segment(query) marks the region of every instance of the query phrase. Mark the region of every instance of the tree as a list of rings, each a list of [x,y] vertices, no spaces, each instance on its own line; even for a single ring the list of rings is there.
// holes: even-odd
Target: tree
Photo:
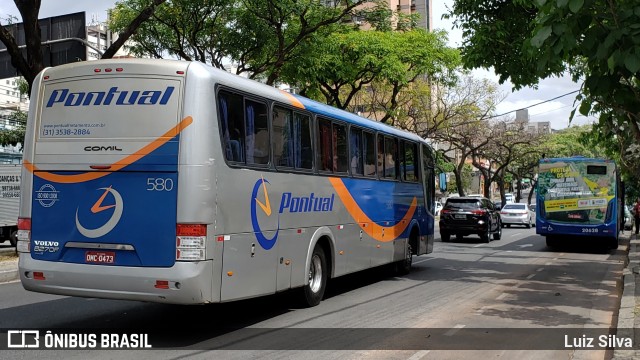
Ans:
[[[27,117],[27,113],[20,110],[18,110],[11,113],[8,118],[10,122],[15,122],[17,125],[11,129],[4,129],[0,131],[0,146],[17,146],[20,144],[24,144],[25,128]]]
[[[473,150],[471,155],[472,163],[480,172],[484,180],[484,186],[483,193],[486,197],[490,197],[490,192],[491,184],[495,182],[499,183],[500,195],[501,199],[505,204],[505,191],[504,183],[510,183],[506,181],[507,169],[516,158],[522,153],[526,152],[531,143],[535,141],[534,135],[525,131],[524,128],[506,120],[499,120],[493,122],[490,126],[490,131],[488,135],[490,140],[485,147]]]
[[[438,143],[438,153],[448,162],[455,164],[453,171],[455,176],[456,186],[460,195],[464,195],[465,188],[462,183],[462,172],[467,161],[472,155],[481,153],[490,143],[492,130],[489,121],[498,104],[505,98],[498,90],[497,85],[485,79],[476,79],[468,75],[461,77],[459,82],[455,84],[444,84],[428,91],[417,93],[413,100],[414,107],[407,122],[404,127],[424,138],[428,138]]]
[[[640,11],[635,1],[572,0],[520,0],[514,1],[492,0],[456,0],[448,17],[457,17],[455,23],[463,32],[462,54],[466,67],[493,67],[503,83],[509,78],[516,88],[535,86],[540,79],[560,75],[569,70],[575,81],[583,81],[581,91],[576,100],[581,102],[578,110],[582,115],[599,114],[599,124],[593,130],[601,133],[599,139],[615,139],[615,144],[607,140],[600,143],[620,153],[622,157],[640,157],[640,147],[635,147],[628,151],[628,145],[640,142],[640,41]]]
[[[223,69],[222,60],[226,58],[234,62],[237,74],[246,73],[252,79],[264,79],[267,84],[274,85],[280,78],[283,67],[301,56],[300,49],[308,48],[318,39],[332,33],[334,28],[350,17],[355,7],[362,4],[366,0],[350,0],[339,2],[334,6],[327,6],[322,2],[310,0],[173,0],[157,13],[131,38],[136,43],[129,48],[138,56],[164,57],[165,52],[185,60],[204,62]],[[121,29],[141,7],[140,0],[125,0],[116,6],[110,26],[115,29]]]
[[[446,46],[446,33],[442,32],[433,33],[418,29],[407,31],[384,31],[370,30],[364,31],[352,28],[344,30],[315,43],[305,58],[288,63],[284,81],[295,84],[302,94],[322,99],[327,103],[343,109],[355,110],[361,109],[375,120],[395,126],[399,118],[409,110],[413,84],[427,77],[433,82],[449,82],[460,62],[457,50]]]
[[[4,26],[0,26],[0,40],[6,46],[8,54],[11,58],[11,63],[25,79],[29,86],[29,93],[31,93],[31,88],[34,80],[38,73],[44,69],[43,55],[41,42],[41,30],[38,20],[41,0],[13,0],[16,6],[21,15],[24,25],[24,34],[26,46],[26,58],[25,58],[14,37]],[[109,58],[113,56],[122,45],[136,30],[145,20],[149,18],[157,7],[167,0],[144,0],[145,5],[142,9],[123,30],[119,35],[118,40],[111,45],[104,53],[103,58]]]
[[[549,135],[542,140],[541,149],[545,157],[551,158],[560,157],[582,156],[589,157],[604,157],[605,153],[602,149],[596,146],[592,146],[589,142],[589,134],[591,130],[591,125],[583,125],[581,126],[572,126]]]

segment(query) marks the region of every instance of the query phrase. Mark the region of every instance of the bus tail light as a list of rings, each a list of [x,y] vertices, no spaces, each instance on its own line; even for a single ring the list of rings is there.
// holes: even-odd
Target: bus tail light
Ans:
[[[206,233],[207,228],[205,224],[177,224],[176,229],[176,260],[183,261],[200,261],[205,259]]]
[[[18,218],[17,247],[17,251],[23,253],[30,253],[30,242],[31,222],[31,218]]]

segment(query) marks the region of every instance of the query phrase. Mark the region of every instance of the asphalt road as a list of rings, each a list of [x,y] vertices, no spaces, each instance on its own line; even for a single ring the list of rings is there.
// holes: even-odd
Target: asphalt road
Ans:
[[[89,332],[148,333],[154,349],[116,352],[88,350],[57,351],[45,350],[0,350],[0,358],[97,359],[134,356],[141,359],[208,358],[242,359],[246,358],[391,359],[475,359],[479,358],[556,359],[609,359],[612,350],[581,348],[581,335],[606,334],[609,327],[614,326],[619,302],[624,256],[622,250],[603,252],[599,247],[569,248],[553,251],[547,248],[542,237],[535,235],[535,229],[504,228],[502,240],[484,244],[476,236],[444,244],[437,239],[433,254],[415,257],[411,275],[394,277],[384,268],[338,278],[330,283],[324,300],[319,306],[307,309],[298,307],[289,293],[232,303],[203,306],[179,306],[56,296],[26,292],[19,283],[0,284],[0,329],[49,329],[56,333]]]

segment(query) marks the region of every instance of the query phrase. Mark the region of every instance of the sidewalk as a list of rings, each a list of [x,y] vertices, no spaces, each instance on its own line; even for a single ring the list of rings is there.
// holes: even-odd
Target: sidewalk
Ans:
[[[19,279],[18,272],[18,258],[12,256],[15,252],[15,248],[4,248],[0,250],[0,259],[3,259],[0,262],[0,283],[12,281]]]
[[[634,350],[615,349],[613,359],[617,360],[636,359],[640,359],[640,352],[639,348],[640,342],[640,301],[637,300],[640,293],[640,236],[629,233],[630,240],[629,244],[628,261],[623,273],[623,281],[624,285],[618,317],[617,330],[617,337],[633,338]]]

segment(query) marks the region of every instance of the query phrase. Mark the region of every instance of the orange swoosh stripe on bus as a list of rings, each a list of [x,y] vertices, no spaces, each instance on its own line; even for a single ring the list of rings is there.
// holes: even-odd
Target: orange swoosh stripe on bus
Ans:
[[[305,109],[304,105],[294,96],[290,93],[286,91],[282,90],[279,90],[288,97],[292,104],[294,106],[301,109]]]
[[[114,171],[120,170],[126,166],[139,160],[148,154],[157,149],[181,132],[194,121],[191,116],[187,116],[174,127],[169,130],[158,138],[134,153],[110,165],[109,170]],[[71,175],[62,175],[39,171],[36,175],[35,172],[39,169],[27,160],[24,160],[24,166],[28,171],[45,180],[58,183],[76,183],[94,180],[100,178],[109,174],[111,172],[89,172]]]
[[[376,224],[370,219],[358,205],[340,178],[328,178],[345,207],[355,221],[357,221],[362,230],[377,241],[386,242],[392,241],[401,235],[408,226],[414,214],[417,207],[417,198],[414,197],[409,208],[403,218],[396,225],[387,227]]]

